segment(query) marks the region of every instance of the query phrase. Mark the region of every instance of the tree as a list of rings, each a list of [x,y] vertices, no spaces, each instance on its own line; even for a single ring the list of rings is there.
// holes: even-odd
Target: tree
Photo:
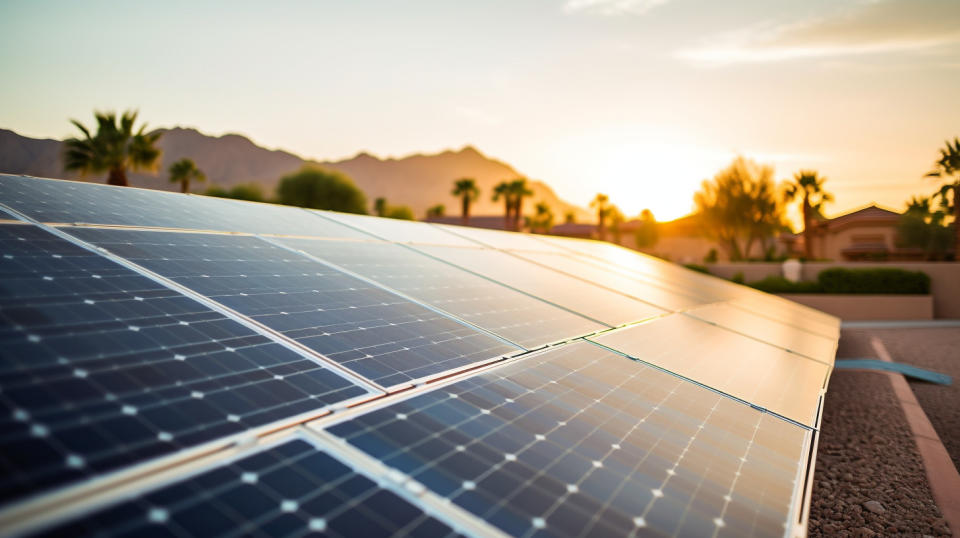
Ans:
[[[430,207],[426,210],[426,215],[427,219],[444,217],[445,213],[445,205],[441,204],[437,204]]]
[[[386,216],[388,210],[388,206],[386,198],[382,197],[377,197],[374,202],[374,211],[375,215],[382,217]]]
[[[206,176],[196,165],[192,159],[187,158],[183,158],[172,164],[168,169],[170,183],[180,183],[182,193],[188,193],[191,181],[201,182],[206,180]]]
[[[403,220],[415,220],[413,211],[409,206],[404,205],[400,206],[388,206],[383,216],[387,218]]]
[[[228,190],[218,186],[211,186],[203,193],[207,196],[211,196],[225,198],[259,202],[265,202],[266,198],[263,193],[261,186],[254,183],[248,183],[246,184],[239,184]]]
[[[609,209],[609,197],[599,192],[590,203],[590,207],[597,210],[597,227],[598,237],[601,241],[605,239],[606,231],[605,222]]]
[[[610,224],[610,228],[612,232],[614,244],[620,244],[622,239],[621,226],[625,220],[625,216],[619,208],[619,207],[614,204],[610,204],[608,207],[607,214]]]
[[[658,240],[658,225],[652,213],[649,209],[645,209],[641,212],[640,221],[635,233],[636,246],[639,248],[646,248],[654,246]]]
[[[960,259],[960,138],[955,137],[952,144],[948,139],[945,143],[945,147],[940,149],[941,157],[935,162],[934,169],[925,176],[928,177],[937,177],[947,180],[935,195],[940,201],[941,205],[945,211],[953,214],[954,240],[954,255],[956,259]]]
[[[727,253],[730,260],[740,260],[748,256],[754,242],[759,239],[762,243],[764,239],[772,235],[783,223],[783,207],[774,187],[772,167],[760,165],[742,157],[737,157],[729,166],[715,175],[712,181],[704,181],[700,190],[694,196],[698,217],[706,235],[714,239]]]
[[[802,170],[794,174],[794,181],[787,186],[784,193],[785,201],[789,202],[799,196],[803,197],[801,204],[803,223],[804,247],[804,254],[806,259],[810,260],[814,258],[813,246],[815,221],[819,219],[823,206],[833,200],[833,196],[822,188],[827,178],[819,176],[818,171]]]
[[[572,224],[576,223],[576,212],[572,210],[569,210],[565,213],[564,218],[564,222],[567,224]]]
[[[476,184],[476,180],[472,178],[460,178],[454,182],[454,188],[451,194],[460,198],[461,202],[461,221],[463,225],[468,225],[470,216],[470,208],[473,202],[479,197],[480,191]]]
[[[96,135],[92,135],[90,130],[77,120],[70,120],[83,134],[83,138],[70,138],[64,141],[64,167],[66,171],[75,171],[85,175],[89,173],[108,173],[107,183],[111,185],[128,186],[127,169],[155,171],[162,151],[155,146],[161,135],[161,132],[145,133],[146,123],[134,132],[134,125],[138,116],[138,111],[127,111],[118,119],[114,112],[95,112],[97,127]]]
[[[541,233],[548,233],[553,226],[554,220],[554,215],[549,205],[542,201],[536,204],[534,217],[526,217],[526,222],[527,226],[532,232]]]
[[[492,201],[497,202],[502,198],[504,202],[504,229],[510,229],[511,225],[512,209],[512,198],[510,192],[511,189],[510,182],[506,181],[502,181],[496,185],[493,192]]]
[[[350,178],[341,172],[310,166],[304,166],[301,170],[283,177],[279,182],[276,193],[278,203],[309,208],[339,211],[349,213],[366,214],[366,198],[364,194],[353,182]]]
[[[913,198],[907,203],[907,209],[898,221],[897,232],[897,245],[901,247],[910,247],[922,249],[926,260],[945,259],[953,240],[953,233],[950,226],[945,224],[946,214],[943,208],[934,210],[932,201],[929,197]]]
[[[527,187],[527,179],[521,177],[511,181],[509,187],[509,193],[511,200],[513,211],[513,230],[519,231],[521,227],[522,210],[523,202],[525,198],[533,195],[533,191]]]

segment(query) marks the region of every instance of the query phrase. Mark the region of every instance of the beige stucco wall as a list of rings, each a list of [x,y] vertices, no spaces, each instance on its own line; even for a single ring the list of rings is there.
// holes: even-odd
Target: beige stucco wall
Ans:
[[[802,279],[807,280],[815,280],[820,271],[831,267],[858,268],[883,267],[890,268],[900,268],[912,271],[922,271],[931,277],[931,293],[934,303],[934,317],[939,318],[960,319],[960,263],[905,262],[812,262],[803,264]],[[738,272],[743,272],[746,281],[760,280],[767,275],[782,275],[782,263],[719,263],[708,265],[712,274],[729,279]]]
[[[836,316],[845,321],[862,320],[924,320],[933,318],[933,297],[929,295],[832,295],[810,294],[780,294],[780,296],[796,302]]]
[[[842,250],[858,244],[857,238],[876,237],[885,245],[888,251],[892,251],[895,247],[896,228],[887,225],[861,224],[854,227],[843,229],[837,232],[818,237],[815,243],[815,256],[820,259],[826,259],[834,261],[844,261]]]

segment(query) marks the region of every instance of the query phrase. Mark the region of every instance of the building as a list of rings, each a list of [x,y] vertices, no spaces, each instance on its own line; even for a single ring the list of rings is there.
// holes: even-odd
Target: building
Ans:
[[[902,214],[873,204],[866,207],[843,214],[834,218],[819,220],[813,224],[813,254],[816,259],[840,261],[905,260],[917,260],[924,259],[922,249],[897,247],[897,227]],[[800,235],[796,248],[799,253],[803,251],[803,235]]]

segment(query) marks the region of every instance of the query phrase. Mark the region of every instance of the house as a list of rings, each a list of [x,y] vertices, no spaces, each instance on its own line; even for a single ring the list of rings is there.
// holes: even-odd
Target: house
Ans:
[[[830,219],[817,220],[813,225],[813,255],[818,259],[857,261],[870,260],[914,260],[923,259],[922,249],[896,247],[897,227],[902,214],[873,204]],[[803,236],[801,235],[797,244],[797,250],[803,252]]]

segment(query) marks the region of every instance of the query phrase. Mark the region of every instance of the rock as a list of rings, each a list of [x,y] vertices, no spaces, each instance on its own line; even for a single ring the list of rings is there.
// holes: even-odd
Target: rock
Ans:
[[[867,510],[873,513],[877,514],[881,514],[886,511],[880,502],[873,500],[862,503],[862,506]]]
[[[853,538],[872,538],[876,536],[876,532],[871,529],[865,527],[861,527],[853,530],[851,534]]]

